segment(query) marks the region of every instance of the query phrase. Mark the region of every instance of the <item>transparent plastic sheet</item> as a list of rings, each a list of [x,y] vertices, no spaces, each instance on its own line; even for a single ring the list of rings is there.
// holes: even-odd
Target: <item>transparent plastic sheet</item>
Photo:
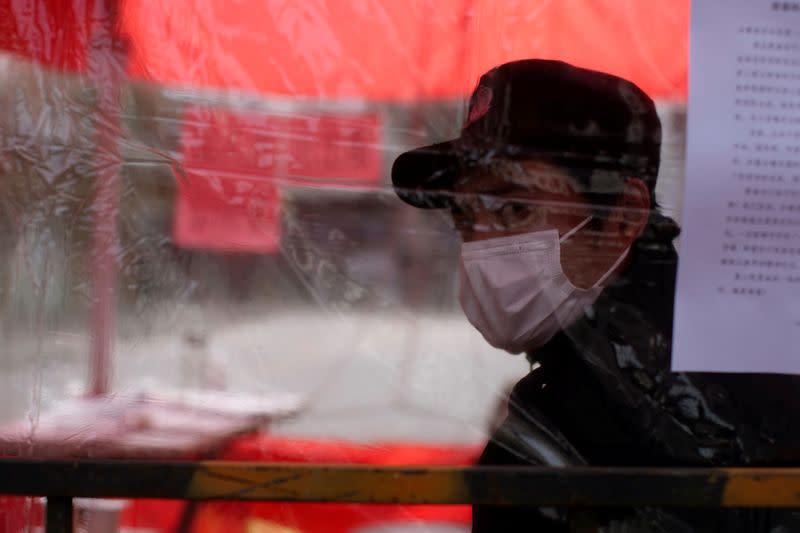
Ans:
[[[418,210],[402,202],[391,185],[391,166],[402,151],[456,138],[471,114],[467,99],[482,73],[505,61],[530,57],[560,59],[631,79],[655,99],[662,127],[661,164],[654,193],[664,215],[680,223],[685,123],[687,3],[590,1],[551,2],[427,1],[405,2],[250,2],[75,2],[57,6],[9,1],[1,5],[3,41],[0,131],[0,301],[3,354],[1,418],[5,453],[24,457],[69,454],[124,456],[120,449],[234,459],[379,463],[471,463],[489,439],[506,447],[531,445],[560,464],[609,462],[591,453],[618,445],[602,440],[609,427],[581,418],[581,401],[620,406],[624,425],[638,428],[636,449],[647,450],[652,438],[667,449],[659,464],[738,464],[772,460],[768,447],[746,447],[757,427],[737,435],[740,422],[709,407],[712,402],[726,410],[725,385],[699,390],[679,377],[666,387],[664,360],[644,360],[670,338],[665,330],[628,330],[629,343],[614,342],[608,330],[564,323],[557,348],[603,376],[546,383],[564,393],[575,414],[558,420],[520,392],[508,408],[506,398],[513,385],[547,360],[512,356],[490,346],[464,316],[458,301],[461,240],[448,210]],[[231,531],[278,526],[310,531],[469,531],[470,510],[262,504],[204,504],[195,512],[192,531]],[[264,431],[217,447],[196,447],[197,411],[223,417],[259,415]],[[173,531],[182,511],[174,504],[151,507],[133,501],[123,512],[123,524]],[[673,532],[694,519],[653,510],[595,519],[622,530],[644,526]],[[41,522],[36,501],[0,513],[0,531],[22,531]],[[74,425],[60,444],[45,446],[48,425],[60,419]],[[757,451],[728,457],[715,456],[715,445]],[[100,392],[102,410],[88,411],[80,398]],[[595,358],[592,346],[611,341],[610,359]],[[221,437],[231,428],[208,421],[207,433]],[[176,406],[172,411],[148,411],[152,402]],[[97,446],[72,446],[99,436],[105,439]],[[626,304],[610,291],[604,305]],[[612,210],[606,205],[594,205],[600,219]],[[695,455],[669,454],[682,444]],[[545,520],[559,522],[559,513],[544,511]],[[628,314],[611,321],[631,324]]]

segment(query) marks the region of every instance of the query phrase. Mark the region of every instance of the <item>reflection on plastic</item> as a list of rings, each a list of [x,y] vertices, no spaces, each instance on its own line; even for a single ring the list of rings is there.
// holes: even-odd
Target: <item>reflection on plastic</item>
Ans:
[[[431,0],[356,2],[262,0],[147,2],[119,0],[123,14],[117,26],[130,43],[130,63],[107,64],[91,76],[61,75],[16,59],[0,58],[5,77],[0,118],[0,291],[2,339],[2,421],[21,420],[24,437],[43,427],[38,408],[57,407],[74,383],[83,383],[92,337],[116,349],[115,375],[108,376],[115,392],[147,385],[157,392],[186,381],[181,360],[198,353],[177,348],[184,330],[201,330],[233,391],[268,396],[278,388],[307,394],[316,401],[291,424],[271,428],[288,435],[286,447],[302,451],[296,434],[315,435],[322,446],[337,438],[465,441],[477,450],[490,428],[488,420],[502,390],[527,371],[527,365],[493,351],[455,310],[457,236],[432,216],[388,199],[386,166],[399,151],[445,138],[464,118],[462,98],[474,85],[477,74],[512,57],[557,57],[632,78],[657,98],[683,98],[688,1],[619,2],[612,0],[537,1]],[[91,23],[98,3],[0,0],[0,47],[50,67],[86,75]],[[651,388],[682,424],[707,436],[712,444],[729,437],[728,426],[711,415],[689,384],[647,371],[664,352],[663,340],[644,326],[636,343],[622,338],[597,360],[611,370],[602,385],[625,397]],[[108,276],[103,309],[118,312],[120,332],[88,332],[87,310],[97,299],[91,290],[91,236],[102,208],[106,208],[105,230],[118,231],[108,248],[119,278]],[[119,172],[119,181],[105,191],[108,204],[97,204],[93,161]],[[662,146],[677,183],[681,174],[682,126],[677,120],[674,147]],[[397,510],[350,507],[351,517],[370,515],[378,532],[388,517],[402,519]],[[600,315],[615,325],[631,325],[624,310]],[[115,101],[107,116],[97,121],[97,97]],[[652,252],[642,262],[674,263],[673,254]],[[108,84],[110,71],[148,82]],[[570,388],[574,375],[564,375],[570,401],[592,392]],[[605,434],[601,418],[590,418],[587,433]],[[662,286],[644,279],[647,294],[661,295]],[[100,127],[115,135],[95,143]],[[459,509],[458,525],[468,522],[468,509]],[[101,429],[96,420],[85,423],[87,433]],[[433,462],[453,461],[452,449]],[[163,516],[166,505],[159,501],[155,515]],[[286,508],[284,512],[302,514],[304,507]],[[316,531],[331,531],[324,521]]]

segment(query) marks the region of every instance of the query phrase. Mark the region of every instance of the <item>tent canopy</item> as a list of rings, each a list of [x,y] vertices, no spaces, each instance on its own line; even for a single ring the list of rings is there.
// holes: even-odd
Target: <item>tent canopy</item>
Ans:
[[[480,74],[501,62],[528,57],[560,59],[585,67],[606,71],[633,80],[656,99],[685,99],[687,84],[689,0],[652,0],[647,2],[608,0],[330,0],[291,2],[284,0],[183,0],[172,2],[145,2],[117,0],[119,31],[128,39],[128,73],[134,78],[166,84],[311,98],[398,101],[457,98],[468,94]],[[86,69],[86,49],[96,3],[113,0],[36,1],[0,0],[0,47],[58,68],[79,71]]]

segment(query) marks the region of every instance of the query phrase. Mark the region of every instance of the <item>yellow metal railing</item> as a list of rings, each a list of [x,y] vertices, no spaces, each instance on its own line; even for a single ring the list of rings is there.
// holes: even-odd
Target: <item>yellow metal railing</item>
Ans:
[[[70,533],[72,521],[72,498],[161,498],[195,500],[249,500],[270,501],[422,504],[477,504],[580,507],[635,506],[684,507],[773,507],[800,508],[800,469],[726,468],[610,468],[588,467],[562,468],[520,467],[382,467],[338,465],[278,464],[219,461],[182,462],[136,461],[47,461],[4,459],[0,461],[0,493],[48,497],[47,533]]]

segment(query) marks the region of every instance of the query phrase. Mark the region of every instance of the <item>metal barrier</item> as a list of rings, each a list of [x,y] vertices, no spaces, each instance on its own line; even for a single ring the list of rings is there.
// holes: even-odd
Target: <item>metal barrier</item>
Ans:
[[[49,461],[2,459],[0,463],[0,494],[47,496],[46,529],[48,533],[67,533],[72,531],[72,498],[161,498],[195,500],[243,500],[305,502],[530,505],[581,507],[636,506],[681,507],[800,507],[800,469],[726,468],[715,469],[659,468],[610,468],[588,467],[573,468],[507,467],[376,467],[333,465],[281,464],[217,461],[185,462],[133,461]]]

